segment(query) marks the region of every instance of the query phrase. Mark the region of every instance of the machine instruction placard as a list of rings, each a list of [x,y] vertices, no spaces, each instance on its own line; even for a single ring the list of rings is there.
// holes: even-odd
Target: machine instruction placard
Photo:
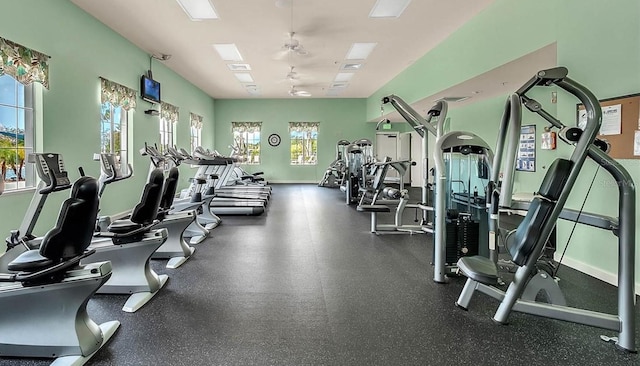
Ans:
[[[534,125],[521,126],[520,140],[519,144],[516,170],[521,171],[535,172],[536,136],[535,134],[536,126]]]

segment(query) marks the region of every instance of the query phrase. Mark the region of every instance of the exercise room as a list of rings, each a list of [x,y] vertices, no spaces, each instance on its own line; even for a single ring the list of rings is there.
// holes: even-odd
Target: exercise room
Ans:
[[[640,159],[640,5],[637,0],[444,1],[422,0],[108,0],[7,1],[0,12],[0,235],[5,239],[0,257],[0,365],[78,365],[638,365],[640,270],[638,248]]]

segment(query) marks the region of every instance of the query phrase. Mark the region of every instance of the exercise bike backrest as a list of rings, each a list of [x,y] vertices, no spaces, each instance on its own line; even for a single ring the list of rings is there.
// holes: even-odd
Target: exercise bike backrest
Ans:
[[[145,186],[139,203],[135,207],[132,212],[130,220],[135,223],[142,225],[149,225],[156,219],[162,195],[164,176],[161,169],[154,169],[149,176],[148,182]]]
[[[98,185],[95,178],[85,176],[79,178],[73,185],[72,191],[70,197],[62,203],[56,226],[47,232],[40,246],[40,254],[50,259],[59,259],[63,260],[77,256],[83,253],[89,245],[92,239],[94,231],[94,227],[97,216],[99,203],[98,192]]]
[[[92,252],[85,252],[90,245],[93,234],[95,221],[97,217],[99,199],[97,195],[98,189],[97,181],[91,177],[81,177],[74,184],[70,197],[62,203],[57,222],[55,226],[45,234],[38,250],[27,250],[7,265],[7,269],[11,271],[21,271],[21,273],[33,273],[33,275],[12,275],[10,280],[27,281],[36,281],[36,279],[53,278],[53,274],[56,273],[56,278],[61,280],[60,273],[76,263],[83,257]]]
[[[163,192],[160,205],[160,209],[164,211],[169,210],[173,204],[173,201],[176,193],[179,176],[179,171],[177,167],[172,167],[169,171],[167,177],[164,181],[164,185]]]

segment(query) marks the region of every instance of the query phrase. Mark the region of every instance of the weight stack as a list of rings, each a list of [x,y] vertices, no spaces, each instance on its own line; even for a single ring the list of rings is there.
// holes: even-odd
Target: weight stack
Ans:
[[[446,227],[446,263],[451,264],[455,264],[459,258],[458,254],[460,249],[458,243],[458,219],[446,219],[445,225]]]
[[[479,245],[479,223],[466,218],[460,220],[457,227],[457,235],[459,247],[459,256],[469,256],[478,255]]]

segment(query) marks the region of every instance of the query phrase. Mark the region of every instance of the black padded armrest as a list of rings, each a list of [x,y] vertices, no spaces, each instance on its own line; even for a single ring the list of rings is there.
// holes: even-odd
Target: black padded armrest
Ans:
[[[263,175],[265,173],[261,171],[253,173],[253,176]]]

